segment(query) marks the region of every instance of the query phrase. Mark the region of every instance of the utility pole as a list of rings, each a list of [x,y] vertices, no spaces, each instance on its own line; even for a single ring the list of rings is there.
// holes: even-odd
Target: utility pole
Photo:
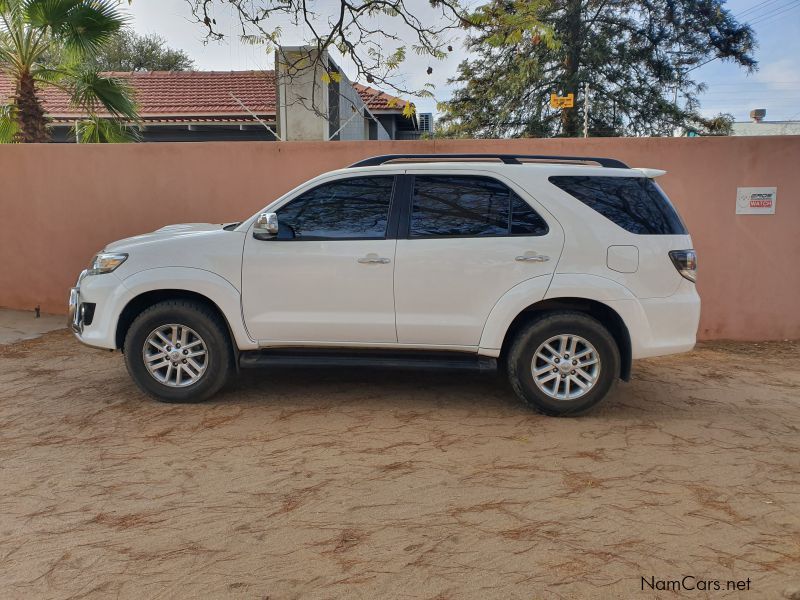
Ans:
[[[584,94],[584,138],[589,138],[589,108],[590,104],[589,97],[589,83],[587,82],[585,83]]]

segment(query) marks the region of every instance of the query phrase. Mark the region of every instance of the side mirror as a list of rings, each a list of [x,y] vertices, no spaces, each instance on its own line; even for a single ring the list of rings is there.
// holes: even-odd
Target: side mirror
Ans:
[[[260,240],[268,240],[273,238],[278,234],[279,228],[278,218],[276,213],[261,213],[256,220],[253,232],[253,238]]]

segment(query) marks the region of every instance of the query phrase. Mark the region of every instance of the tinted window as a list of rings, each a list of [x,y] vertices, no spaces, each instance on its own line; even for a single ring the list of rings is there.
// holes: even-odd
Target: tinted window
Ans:
[[[511,190],[511,214],[510,233],[513,235],[545,235],[549,230],[548,226],[539,214],[526,202]]]
[[[359,238],[372,239],[385,237],[394,180],[394,176],[381,176],[345,179],[321,185],[303,194],[277,211],[280,229],[277,239],[346,239]]]
[[[470,176],[415,176],[410,232],[412,237],[485,236],[503,236],[511,234],[528,235],[542,235],[548,232],[547,225],[537,213],[515,193],[503,184],[493,179]]]
[[[549,181],[623,228],[630,232],[638,234],[687,234],[686,229],[667,197],[651,179],[642,177],[552,176]]]

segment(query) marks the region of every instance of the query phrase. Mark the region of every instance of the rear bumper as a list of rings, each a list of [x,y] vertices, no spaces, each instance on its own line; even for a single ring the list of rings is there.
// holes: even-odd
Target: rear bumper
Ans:
[[[622,317],[628,327],[631,340],[632,358],[638,359],[691,351],[695,345],[700,316],[701,301],[694,284],[684,279],[675,294],[665,298],[653,298],[637,300],[621,300],[608,302]]]

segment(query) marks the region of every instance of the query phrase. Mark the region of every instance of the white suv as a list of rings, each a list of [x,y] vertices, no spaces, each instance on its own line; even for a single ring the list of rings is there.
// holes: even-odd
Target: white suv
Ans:
[[[629,380],[632,360],[693,349],[701,305],[695,287],[696,257],[683,222],[653,179],[664,171],[629,168],[618,160],[603,158],[472,154],[468,155],[392,155],[376,157],[315,178],[270,203],[263,211],[240,223],[175,225],[108,245],[81,275],[70,297],[71,326],[79,340],[94,347],[123,350],[128,371],[142,390],[166,402],[200,402],[220,390],[232,372],[244,367],[308,363],[422,367],[503,368],[519,398],[548,416],[580,413],[603,398],[618,378]]]

